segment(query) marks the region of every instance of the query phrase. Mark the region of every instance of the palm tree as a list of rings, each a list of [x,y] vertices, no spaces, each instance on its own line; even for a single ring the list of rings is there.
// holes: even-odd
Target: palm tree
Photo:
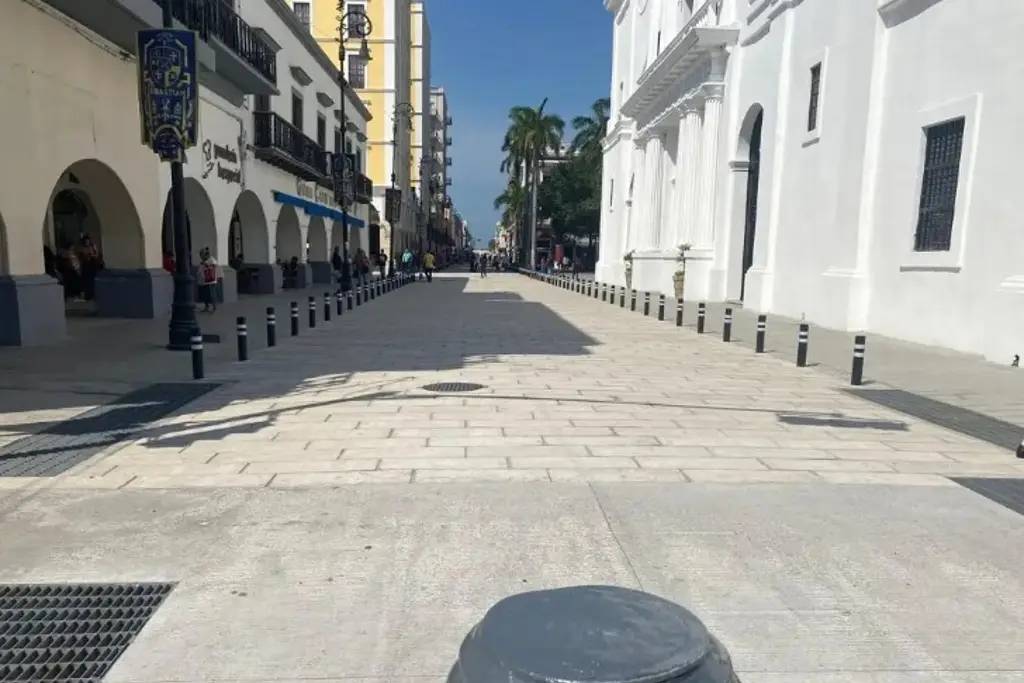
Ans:
[[[538,108],[518,106],[512,108],[509,113],[510,124],[503,141],[502,150],[506,155],[501,164],[501,172],[508,173],[517,183],[523,174],[529,179],[531,190],[531,225],[534,233],[536,229],[536,190],[540,161],[548,152],[557,152],[561,144],[565,128],[564,120],[557,115],[546,113],[544,109],[549,99],[545,98]],[[532,249],[532,238],[530,244]]]
[[[501,218],[504,225],[510,226],[519,222],[526,204],[526,198],[525,189],[522,184],[511,178],[503,191],[494,201],[494,209],[503,211]]]
[[[601,98],[592,103],[591,114],[584,116],[573,117],[572,124],[575,134],[570,148],[573,153],[581,156],[591,163],[600,162],[602,155],[602,141],[605,136],[610,114],[610,98]]]

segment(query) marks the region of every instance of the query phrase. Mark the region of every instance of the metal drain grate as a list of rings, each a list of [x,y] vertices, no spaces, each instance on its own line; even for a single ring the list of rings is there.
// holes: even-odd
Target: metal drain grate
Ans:
[[[485,385],[474,383],[452,382],[430,384],[420,387],[424,390],[437,393],[452,393],[471,392],[486,388]]]
[[[131,583],[127,584],[106,584],[0,585],[0,683],[99,683],[129,646],[175,586],[167,583]]]
[[[0,448],[0,477],[50,477],[58,475],[102,450],[127,439],[150,424],[167,416],[218,387],[212,383],[163,383],[151,385],[124,395],[113,402],[85,412],[71,419],[51,426],[39,433],[18,440]]]
[[[956,483],[1006,508],[1024,516],[1024,479],[1000,478],[950,478]]]
[[[850,394],[959,433],[1010,450],[1015,450],[1024,436],[1024,428],[1014,424],[987,416],[977,412],[906,391],[881,389],[875,390],[853,389],[846,391]]]

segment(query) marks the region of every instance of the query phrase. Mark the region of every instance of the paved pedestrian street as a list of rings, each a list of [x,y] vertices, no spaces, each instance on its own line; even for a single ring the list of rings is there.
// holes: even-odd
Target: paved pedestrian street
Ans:
[[[240,362],[214,363],[206,380],[219,386],[184,409],[55,477],[0,477],[0,582],[167,581],[178,585],[105,679],[111,683],[219,681],[438,681],[447,675],[462,638],[492,602],[516,591],[575,584],[609,583],[642,588],[691,607],[731,651],[743,683],[1024,683],[1024,516],[952,481],[959,477],[1024,478],[1024,465],[1007,450],[857,398],[836,373],[797,367],[781,354],[757,355],[748,348],[666,322],[520,276],[451,274],[401,289]]]

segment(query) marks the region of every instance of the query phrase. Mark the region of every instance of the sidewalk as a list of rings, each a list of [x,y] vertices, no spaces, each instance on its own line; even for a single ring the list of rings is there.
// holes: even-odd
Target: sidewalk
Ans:
[[[510,273],[477,277],[444,272],[433,283],[410,286],[276,348],[257,351],[248,363],[219,362],[208,375],[218,388],[133,438],[53,477],[0,477],[0,582],[174,582],[173,591],[104,679],[107,683],[298,682],[412,683],[445,678],[463,637],[489,606],[511,592],[574,584],[607,583],[642,588],[691,607],[730,650],[743,683],[1024,683],[1024,589],[1019,554],[1024,538],[1020,515],[949,480],[949,476],[984,476],[1009,485],[1024,475],[1024,466],[1006,450],[849,395],[841,377],[684,330]]]

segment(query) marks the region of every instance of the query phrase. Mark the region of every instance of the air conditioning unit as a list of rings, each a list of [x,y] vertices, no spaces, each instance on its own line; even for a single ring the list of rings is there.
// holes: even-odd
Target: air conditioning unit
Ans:
[[[453,123],[453,118],[449,116],[445,118],[445,125],[450,127]]]
[[[451,137],[449,137],[445,139],[445,145],[448,146],[452,146],[453,142],[453,141]]]
[[[452,166],[453,164],[453,162],[452,158],[449,157],[445,159],[445,165],[448,166]]]

